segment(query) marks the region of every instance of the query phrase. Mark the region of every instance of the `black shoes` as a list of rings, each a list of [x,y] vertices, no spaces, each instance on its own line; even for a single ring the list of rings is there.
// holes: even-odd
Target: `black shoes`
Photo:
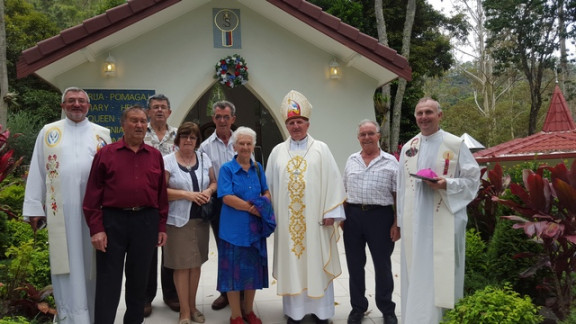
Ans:
[[[288,317],[287,322],[287,324],[300,324],[301,322],[301,320],[295,320],[290,317]]]
[[[361,323],[364,316],[364,312],[353,310],[352,310],[349,315],[347,320],[347,324],[359,324]]]
[[[171,310],[175,312],[179,312],[180,310],[180,306],[179,301],[178,299],[172,300],[168,299],[164,299],[164,302]]]
[[[152,311],[152,307],[151,302],[146,302],[144,307],[144,311],[143,313],[144,317],[149,317],[151,315]]]
[[[316,324],[329,324],[332,322],[328,319],[322,319],[318,318],[315,314],[312,314],[312,318],[314,319]],[[303,321],[301,320],[295,320],[288,316],[287,323],[288,324],[299,324]]]
[[[316,324],[330,324],[330,320],[328,319],[322,319],[318,318],[315,314],[312,314],[313,319],[314,319]]]
[[[214,310],[219,310],[225,308],[229,303],[227,297],[228,296],[224,293],[223,293],[212,303],[211,308]]]
[[[397,318],[395,314],[384,314],[384,324],[397,324],[398,322]]]

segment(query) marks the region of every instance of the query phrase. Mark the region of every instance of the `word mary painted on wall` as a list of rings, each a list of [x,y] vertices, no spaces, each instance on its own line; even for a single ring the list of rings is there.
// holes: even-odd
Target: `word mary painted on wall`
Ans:
[[[87,117],[90,121],[110,129],[110,135],[113,141],[116,141],[123,136],[123,131],[120,122],[120,118],[123,111],[127,108],[134,105],[139,105],[145,108],[147,107],[147,101],[149,97],[155,94],[155,90],[120,90],[98,89],[86,89],[90,99],[91,107],[88,113]]]

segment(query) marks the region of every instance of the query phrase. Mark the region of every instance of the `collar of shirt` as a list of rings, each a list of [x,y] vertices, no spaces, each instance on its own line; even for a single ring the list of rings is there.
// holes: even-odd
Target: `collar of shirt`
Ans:
[[[177,128],[171,126],[167,124],[166,125],[167,134],[166,134],[163,139],[164,141],[168,139],[168,138],[175,137],[177,132]],[[149,133],[156,137],[157,140],[157,135],[155,131],[151,126],[151,123],[148,123],[147,129],[147,133]]]
[[[298,141],[291,139],[290,140],[290,150],[306,150],[307,148],[308,140],[309,136],[308,135],[303,139]]]
[[[207,141],[213,142],[218,141],[223,144],[224,144],[223,140],[218,137],[216,133],[216,131],[215,131],[210,135],[212,136],[208,137]],[[232,145],[232,136],[234,132],[232,130],[231,133],[230,137],[228,141],[228,146]]]
[[[237,159],[236,161],[237,155],[235,155],[233,159],[231,161],[232,165],[231,163],[232,171],[235,173],[237,173],[241,171],[245,171],[237,161]],[[254,163],[255,163],[251,158],[250,163],[250,169],[254,168]]]
[[[123,150],[121,149],[131,150],[126,144],[125,140],[124,142],[124,137],[118,140],[119,144],[120,144],[117,148],[117,150]],[[144,151],[150,151],[150,150],[152,147],[148,145],[147,145],[143,142],[142,142],[137,152]]]

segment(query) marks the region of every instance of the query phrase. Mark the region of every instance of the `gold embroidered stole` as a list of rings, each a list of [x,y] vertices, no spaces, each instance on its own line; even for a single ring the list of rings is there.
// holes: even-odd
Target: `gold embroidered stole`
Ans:
[[[46,195],[45,208],[47,225],[49,237],[49,245],[51,273],[54,275],[70,273],[66,231],[66,225],[63,208],[62,189],[74,190],[77,188],[62,188],[60,176],[60,159],[62,151],[62,147],[63,139],[65,135],[64,131],[67,120],[64,119],[48,125],[44,138],[44,158],[46,170]],[[94,145],[97,150],[107,144],[106,139],[110,137],[105,133],[105,129],[94,124],[91,124],[93,133],[93,143],[86,145]]]
[[[434,195],[434,206],[433,248],[435,303],[436,307],[453,308],[455,299],[455,261],[454,216],[448,209],[445,201],[446,197],[446,190],[435,190]],[[416,178],[408,176],[412,173],[418,172],[417,160],[421,142],[421,133],[410,142],[408,150],[412,150],[413,154],[408,154],[404,165],[406,193],[404,198],[403,215],[403,226],[407,233],[412,233],[414,213],[419,211],[415,209]],[[462,139],[451,134],[443,132],[443,139],[437,154],[434,170],[438,176],[446,178],[454,178]],[[408,269],[411,269],[413,250],[411,240],[406,240],[404,244]]]

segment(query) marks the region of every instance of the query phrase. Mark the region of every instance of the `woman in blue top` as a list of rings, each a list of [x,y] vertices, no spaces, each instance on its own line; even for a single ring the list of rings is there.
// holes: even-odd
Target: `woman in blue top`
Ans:
[[[268,273],[266,245],[266,237],[273,232],[275,225],[274,216],[271,210],[270,195],[263,170],[260,164],[251,159],[256,141],[256,134],[252,129],[245,127],[239,127],[232,135],[232,141],[237,154],[233,160],[222,165],[218,179],[218,197],[223,199],[223,204],[220,217],[218,256],[219,260],[218,275],[218,290],[227,294],[231,310],[230,324],[244,324],[240,302],[240,291],[244,291],[244,319],[250,324],[262,324],[261,320],[253,313],[253,303],[256,289],[268,288]]]

